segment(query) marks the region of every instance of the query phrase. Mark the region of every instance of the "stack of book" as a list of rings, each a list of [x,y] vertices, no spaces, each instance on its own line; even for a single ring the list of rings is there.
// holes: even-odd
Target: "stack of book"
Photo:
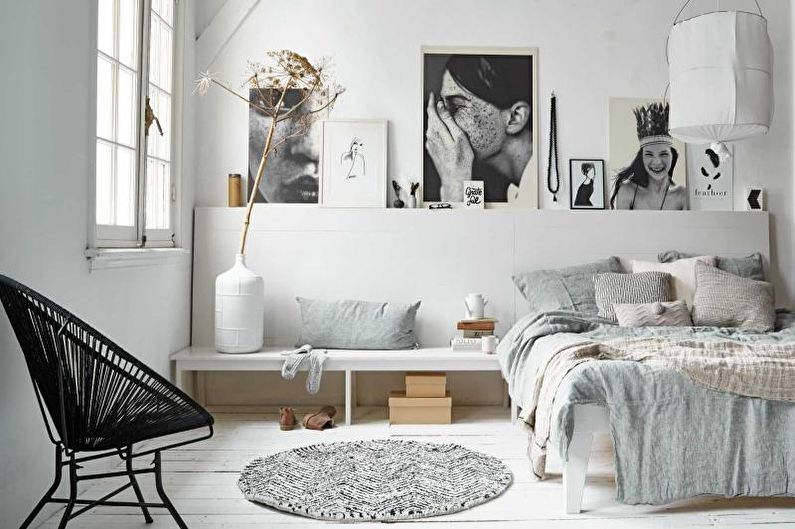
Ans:
[[[492,318],[481,318],[483,319],[466,320],[462,320],[457,323],[457,328],[456,333],[451,342],[451,347],[453,351],[481,351],[481,337],[494,335],[495,330],[496,320]]]

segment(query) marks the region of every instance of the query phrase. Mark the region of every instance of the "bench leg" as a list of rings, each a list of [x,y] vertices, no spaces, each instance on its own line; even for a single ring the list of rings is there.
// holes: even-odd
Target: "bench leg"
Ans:
[[[194,372],[180,369],[176,366],[175,371],[175,386],[193,398],[195,395],[194,379],[195,380]]]
[[[593,436],[592,432],[579,432],[575,431],[570,442],[568,452],[568,461],[564,461],[563,480],[565,499],[565,512],[568,514],[578,514],[581,510],[588,463]]]
[[[352,401],[352,393],[353,374],[350,369],[345,369],[345,424],[349,426],[353,423],[352,417],[353,410]]]

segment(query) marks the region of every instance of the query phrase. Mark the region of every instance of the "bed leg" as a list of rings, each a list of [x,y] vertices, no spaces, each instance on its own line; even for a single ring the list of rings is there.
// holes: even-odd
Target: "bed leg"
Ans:
[[[565,512],[568,514],[577,514],[581,512],[586,475],[588,463],[593,436],[592,432],[579,432],[575,431],[570,442],[568,452],[568,461],[564,462],[563,477],[563,482],[565,494]]]

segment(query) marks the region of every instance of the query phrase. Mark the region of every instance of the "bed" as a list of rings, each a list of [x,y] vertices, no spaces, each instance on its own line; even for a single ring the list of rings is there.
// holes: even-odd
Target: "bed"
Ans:
[[[594,433],[609,432],[615,444],[616,500],[628,504],[663,504],[703,494],[726,496],[794,496],[795,488],[795,443],[790,432],[795,431],[795,402],[771,398],[764,392],[748,396],[725,390],[724,384],[732,384],[731,368],[722,370],[724,380],[706,382],[681,365],[656,361],[637,361],[647,357],[636,353],[651,344],[668,350],[693,348],[752,350],[762,349],[779,351],[785,363],[795,356],[795,314],[780,309],[775,316],[775,328],[768,333],[721,327],[621,327],[596,316],[573,310],[532,311],[518,321],[504,337],[498,349],[498,358],[512,398],[522,409],[522,419],[532,426],[528,451],[534,473],[543,480],[546,454],[554,450],[564,464],[565,509],[567,513],[580,513],[591,442]],[[605,362],[597,358],[606,344],[622,344],[622,353]],[[567,355],[567,364],[556,371],[550,366]],[[792,385],[789,378],[760,386]]]

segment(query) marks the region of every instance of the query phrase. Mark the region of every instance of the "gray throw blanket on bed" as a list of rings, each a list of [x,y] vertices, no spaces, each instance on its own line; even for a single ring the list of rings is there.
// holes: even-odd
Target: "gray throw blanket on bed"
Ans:
[[[606,407],[615,448],[617,497],[620,502],[661,504],[701,494],[762,496],[795,495],[795,403],[792,398],[795,385],[786,380],[793,375],[790,356],[795,357],[795,314],[780,310],[775,333],[757,333],[710,327],[653,328],[627,329],[579,314],[564,311],[532,314],[519,321],[505,336],[496,352],[512,398],[522,407],[522,417],[530,423],[534,434],[529,451],[531,456],[535,445],[556,450],[564,461],[568,458],[568,448],[574,427],[574,406],[593,404]],[[600,356],[629,360],[592,361]],[[543,475],[543,462],[534,469]]]
[[[533,432],[529,454],[534,474],[543,479],[545,475],[546,451],[550,435],[554,398],[563,379],[572,369],[584,362],[595,360],[618,360],[643,362],[673,369],[687,376],[695,383],[708,389],[732,393],[741,396],[795,402],[795,344],[752,344],[726,340],[675,340],[659,337],[624,338],[562,346],[549,356],[537,373],[528,407],[524,415]]]

